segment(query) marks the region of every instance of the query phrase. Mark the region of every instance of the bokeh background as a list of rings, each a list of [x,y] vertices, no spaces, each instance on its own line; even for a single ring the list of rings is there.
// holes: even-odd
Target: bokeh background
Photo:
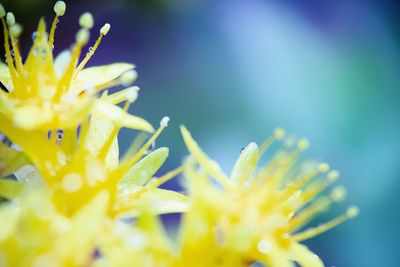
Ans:
[[[94,65],[122,61],[135,62],[139,73],[137,84],[142,88],[139,100],[131,110],[155,124],[165,115],[172,117],[170,125],[158,142],[157,146],[168,145],[171,150],[170,157],[163,171],[179,165],[181,158],[187,154],[178,130],[179,123],[186,124],[203,148],[229,172],[242,147],[253,140],[259,143],[278,125],[300,136],[307,136],[313,143],[307,155],[328,162],[343,173],[340,182],[348,188],[348,200],[320,218],[325,220],[343,211],[348,204],[357,204],[361,210],[360,217],[306,243],[323,258],[326,265],[339,267],[372,266],[396,267],[400,265],[398,246],[400,218],[399,212],[400,166],[400,52],[400,6],[397,1],[381,0],[340,0],[332,1],[310,0],[153,0],[67,1],[67,14],[60,21],[56,38],[56,52],[69,47],[78,28],[78,16],[86,10],[94,14],[97,30],[107,21],[113,26],[90,64]],[[51,22],[53,1],[43,0],[3,0],[4,7],[15,12],[17,20],[25,25],[22,46],[25,53],[31,44],[31,35],[41,15]],[[126,147],[132,138],[132,133],[123,131],[121,146]]]

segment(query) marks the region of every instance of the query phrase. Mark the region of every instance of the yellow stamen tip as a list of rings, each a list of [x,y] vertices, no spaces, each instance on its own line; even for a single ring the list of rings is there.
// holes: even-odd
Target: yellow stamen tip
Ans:
[[[285,129],[281,128],[276,128],[274,131],[274,137],[279,140],[283,139],[284,138],[286,133]]]
[[[327,176],[327,178],[328,178],[330,182],[334,182],[338,179],[340,174],[339,171],[335,170],[333,170],[329,172]]]
[[[131,103],[132,103],[137,99],[138,93],[138,89],[137,91],[134,87],[126,91],[125,96],[127,101]]]
[[[168,116],[165,116],[165,118],[164,116],[160,122],[160,126],[164,128],[167,127],[170,119]]]
[[[104,24],[104,26],[100,29],[100,33],[103,35],[107,35],[108,31],[109,32],[111,25],[108,23]]]
[[[64,1],[57,1],[54,6],[54,12],[55,12],[57,16],[63,16],[65,13],[66,9],[66,5]]]
[[[318,171],[322,173],[326,173],[328,172],[330,168],[329,164],[325,163],[320,163],[318,166]]]
[[[79,23],[83,28],[90,29],[92,28],[94,24],[94,20],[92,14],[88,12],[86,12],[82,14],[79,19]]]
[[[134,82],[137,78],[137,72],[134,70],[129,70],[122,74],[119,78],[120,82],[125,85],[128,85]]]
[[[6,14],[5,10],[2,4],[0,4],[0,18],[3,18]]]
[[[15,24],[15,17],[13,13],[12,12],[8,12],[6,18],[7,23],[10,27],[11,26]]]
[[[359,208],[355,206],[352,206],[348,208],[346,212],[346,216],[349,218],[353,218],[357,216],[358,216],[359,212]]]
[[[310,143],[308,139],[304,138],[300,138],[297,144],[298,148],[299,149],[303,151],[304,150],[308,149],[310,145]]]
[[[338,186],[334,188],[330,194],[331,199],[335,202],[339,202],[343,201],[346,197],[347,191],[346,193],[346,188],[343,186]]]
[[[82,45],[84,45],[88,43],[90,36],[90,35],[89,31],[85,28],[81,29],[80,29],[76,35],[76,42]]]
[[[14,38],[18,38],[22,32],[22,26],[19,24],[17,23],[13,25],[10,28],[10,35]]]

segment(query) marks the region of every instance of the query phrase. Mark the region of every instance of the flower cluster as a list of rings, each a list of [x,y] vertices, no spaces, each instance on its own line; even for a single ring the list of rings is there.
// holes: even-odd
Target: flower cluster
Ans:
[[[65,14],[66,6],[62,0],[54,5],[55,17],[49,29],[42,18],[33,37],[33,44],[26,59],[22,59],[19,47],[19,37],[22,31],[14,16],[0,5],[0,17],[3,28],[6,63],[0,63],[0,266],[26,267],[53,266],[177,266],[260,266],[279,267],[294,266],[295,262],[305,267],[323,266],[322,260],[299,242],[326,231],[358,213],[357,207],[351,207],[342,215],[320,226],[304,229],[305,225],[334,202],[341,201],[345,195],[344,188],[336,186],[328,196],[318,196],[340,176],[337,171],[329,171],[328,164],[300,160],[301,152],[309,147],[308,140],[286,136],[284,129],[278,129],[259,148],[254,141],[242,150],[230,176],[226,175],[217,164],[203,152],[185,127],[181,127],[182,136],[190,154],[181,165],[159,177],[154,177],[169,155],[168,148],[164,147],[153,150],[151,145],[168,125],[169,117],[161,118],[159,129],[155,130],[146,120],[128,113],[129,106],[137,99],[139,87],[131,86],[137,75],[132,64],[121,63],[85,68],[88,62],[110,29],[109,23],[99,29],[99,37],[82,58],[80,54],[89,41],[94,22],[91,13],[83,13],[79,20],[80,28],[70,49],[53,56],[54,39],[58,20]],[[157,216],[166,213],[183,213],[176,241],[171,240]],[[124,155],[119,154],[118,132],[123,127],[140,131]],[[181,193],[160,188],[161,185],[180,174],[184,177],[185,192]],[[270,158],[264,166],[259,164],[261,157],[273,143],[281,143],[281,147]],[[114,93],[108,90],[119,85],[126,88]]]

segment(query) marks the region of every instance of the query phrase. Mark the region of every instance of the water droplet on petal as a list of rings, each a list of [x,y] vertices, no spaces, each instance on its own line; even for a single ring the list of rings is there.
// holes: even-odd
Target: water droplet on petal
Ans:
[[[37,37],[38,34],[36,30],[35,32],[32,33],[32,40],[35,41]]]

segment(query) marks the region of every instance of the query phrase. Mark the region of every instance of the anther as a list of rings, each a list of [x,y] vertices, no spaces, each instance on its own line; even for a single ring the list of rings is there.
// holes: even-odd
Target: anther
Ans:
[[[132,89],[126,91],[125,94],[126,99],[129,103],[133,103],[137,98],[138,94],[137,89],[136,91],[133,87]]]
[[[310,145],[310,143],[308,139],[304,138],[300,138],[297,143],[297,146],[299,150],[303,151],[308,149]]]
[[[76,42],[80,44],[81,45],[86,45],[88,42],[90,37],[90,33],[89,32],[86,28],[81,28],[76,35]]]
[[[359,212],[359,208],[355,206],[351,206],[347,209],[346,214],[348,218],[353,218],[357,216],[358,216]]]
[[[105,36],[109,32],[111,25],[108,23],[104,24],[104,26],[100,29],[100,33]]]
[[[335,182],[338,178],[340,174],[339,171],[335,170],[331,170],[333,171],[330,171],[327,175],[328,180],[331,182]]]
[[[15,24],[15,17],[13,13],[12,12],[8,12],[6,18],[6,20],[9,27],[10,25],[10,27]]]
[[[129,70],[122,74],[119,78],[120,82],[124,85],[128,85],[132,83],[136,80],[137,76],[137,72],[134,70]]]
[[[66,5],[64,1],[57,1],[54,6],[54,11],[56,14],[56,15],[60,17],[64,15],[66,10]]]
[[[343,201],[346,197],[347,191],[346,193],[346,188],[343,186],[338,186],[334,188],[330,194],[330,198],[335,202],[339,202]]]
[[[168,116],[166,116],[162,118],[160,122],[160,126],[164,128],[167,127],[170,119]]]
[[[17,23],[13,25],[10,28],[10,33],[11,37],[15,39],[19,37],[22,32],[22,26],[19,24]]]
[[[90,29],[92,28],[94,24],[94,20],[92,14],[88,12],[85,12],[80,16],[79,21],[80,26],[86,29]]]
[[[318,171],[322,173],[327,173],[329,170],[330,169],[329,164],[325,163],[320,163],[318,166]]]
[[[274,137],[278,140],[280,140],[284,138],[286,133],[285,129],[281,128],[276,128],[274,131]]]

